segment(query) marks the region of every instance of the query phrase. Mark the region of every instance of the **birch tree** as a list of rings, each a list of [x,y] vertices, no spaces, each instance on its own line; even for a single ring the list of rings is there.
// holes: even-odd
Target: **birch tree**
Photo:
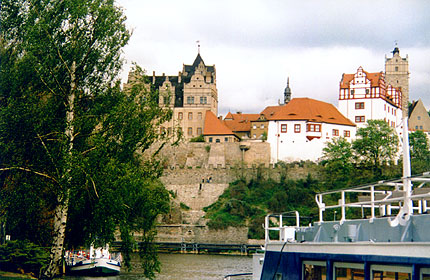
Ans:
[[[141,91],[138,84],[128,94],[124,94],[119,87],[118,76],[122,66],[121,49],[129,40],[130,34],[125,25],[125,17],[121,9],[115,5],[113,0],[3,0],[1,5],[0,42],[2,56],[0,87],[0,164],[2,191],[13,190],[8,192],[11,199],[24,181],[37,195],[47,193],[52,194],[37,199],[48,201],[44,205],[47,217],[52,223],[51,262],[44,272],[43,278],[52,278],[58,273],[65,241],[77,244],[113,241],[115,230],[120,230],[122,239],[128,247],[123,248],[128,253],[133,231],[142,230],[149,241],[154,234],[155,217],[167,209],[169,196],[167,192],[157,179],[161,173],[160,164],[153,157],[142,163],[136,152],[143,151],[156,141],[165,141],[157,132],[157,126],[171,117],[171,112],[158,108],[157,93]],[[156,259],[146,257],[145,274],[150,277],[159,267]],[[2,206],[7,216],[8,201],[2,201]],[[76,237],[65,238],[67,233],[76,233]]]

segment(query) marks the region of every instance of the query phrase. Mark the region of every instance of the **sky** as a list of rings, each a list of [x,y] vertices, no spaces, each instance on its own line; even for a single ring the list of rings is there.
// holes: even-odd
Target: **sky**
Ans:
[[[145,69],[149,75],[155,74],[178,75],[184,64],[192,64],[198,53],[197,40],[200,45],[200,53],[206,65],[215,65],[216,69],[219,107],[219,114],[225,116],[227,112],[259,113],[267,106],[277,105],[279,100],[283,100],[283,93],[289,76],[292,97],[308,97],[338,105],[339,84],[343,73],[355,73],[360,65],[367,72],[384,72],[385,56],[390,57],[396,43],[403,58],[408,54],[410,78],[410,101],[422,99],[426,108],[430,110],[430,1],[424,0],[344,0],[181,0],[117,0],[117,4],[122,7],[127,18],[126,24],[133,33],[129,43],[124,49],[126,64],[122,75],[124,83],[133,62]]]

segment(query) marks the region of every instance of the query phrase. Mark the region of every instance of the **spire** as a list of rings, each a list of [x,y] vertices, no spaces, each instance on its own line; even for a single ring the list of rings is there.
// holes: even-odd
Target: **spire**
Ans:
[[[196,41],[198,49],[198,54],[200,54],[200,41],[198,40]]]
[[[291,99],[291,90],[289,86],[289,77],[287,77],[287,85],[284,91],[284,104],[290,103],[289,102]]]
[[[394,42],[395,43],[395,47],[393,51],[392,50],[393,56],[397,53],[398,55],[399,53],[398,43],[396,39]]]

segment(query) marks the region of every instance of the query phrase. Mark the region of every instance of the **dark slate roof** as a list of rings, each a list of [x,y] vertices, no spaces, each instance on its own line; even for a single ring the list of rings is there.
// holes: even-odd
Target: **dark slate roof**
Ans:
[[[181,83],[178,83],[178,76],[169,76],[168,79],[172,84],[175,88],[175,107],[183,107],[183,91],[184,81],[181,81]],[[163,84],[166,79],[166,76],[155,76],[155,80],[153,84],[153,78],[154,77],[150,76],[148,78],[153,88],[153,89],[158,90],[161,85]]]
[[[213,73],[215,70],[213,66],[206,66],[202,58],[199,53],[195,59],[192,65],[184,65],[184,70],[189,74],[186,76],[190,77],[194,74],[195,70],[201,62],[202,62],[205,67],[206,67],[206,71]]]
[[[408,107],[408,117],[410,117],[418,102],[419,101],[413,101]]]

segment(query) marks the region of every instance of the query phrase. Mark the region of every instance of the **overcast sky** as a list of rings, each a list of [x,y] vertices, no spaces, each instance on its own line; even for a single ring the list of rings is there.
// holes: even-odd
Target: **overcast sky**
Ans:
[[[134,32],[128,45],[124,50],[127,63],[123,76],[128,72],[131,62],[135,62],[152,75],[152,70],[158,74],[177,75],[183,64],[192,64],[197,54],[196,40],[200,41],[200,53],[206,65],[216,65],[219,102],[219,114],[224,115],[228,112],[260,113],[266,106],[276,105],[282,97],[289,76],[293,97],[309,97],[338,105],[339,83],[343,73],[355,73],[359,65],[369,72],[384,71],[385,56],[391,57],[396,40],[402,57],[409,56],[410,86],[410,100],[423,99],[426,109],[430,109],[430,0],[383,0],[342,1],[338,0],[211,0],[117,0],[118,4],[124,8],[128,26]]]

